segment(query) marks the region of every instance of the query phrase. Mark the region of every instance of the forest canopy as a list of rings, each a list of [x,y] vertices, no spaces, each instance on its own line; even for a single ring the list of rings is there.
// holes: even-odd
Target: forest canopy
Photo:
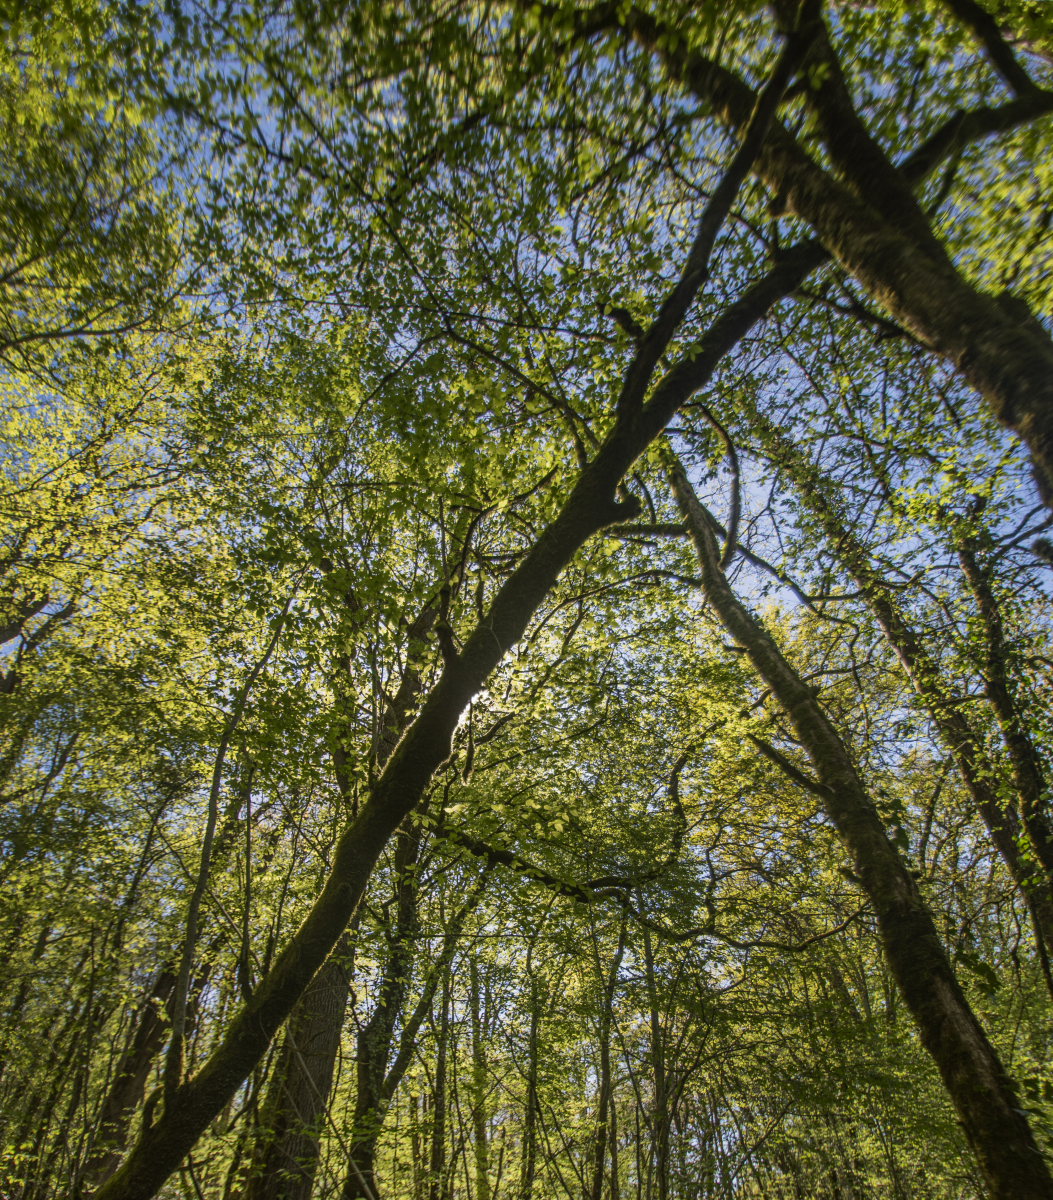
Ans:
[[[0,5],[0,1194],[3,1200],[636,1200],[1053,1198],[1053,6],[1040,0],[629,0],[549,3],[392,0],[34,0]]]

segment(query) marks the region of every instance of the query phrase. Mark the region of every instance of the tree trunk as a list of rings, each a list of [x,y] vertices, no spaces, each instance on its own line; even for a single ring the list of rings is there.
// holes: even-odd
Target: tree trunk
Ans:
[[[421,1139],[421,1130],[427,1119],[425,1094],[411,1097],[411,1104],[414,1120],[412,1129],[411,1144],[413,1171],[413,1200],[424,1200],[424,1185],[426,1177],[426,1170]]]
[[[432,1115],[429,1200],[447,1200],[448,1188],[446,1165],[447,1059],[449,1028],[449,975],[443,974],[439,1022],[436,1034],[436,1056],[434,1089],[432,1103]]]
[[[815,691],[802,682],[772,640],[735,597],[719,565],[720,557],[709,519],[699,503],[679,462],[670,471],[671,483],[696,550],[706,598],[731,636],[744,650],[785,711],[818,776],[818,783],[810,780],[769,747],[766,752],[798,782],[820,796],[826,812],[852,860],[853,869],[876,914],[881,941],[891,973],[914,1018],[922,1042],[936,1064],[994,1200],[1051,1200],[1053,1183],[1008,1076],[960,988],[932,918],[916,884],[891,842],[844,746],[817,699]]]
[[[343,1007],[334,1002],[317,1005],[313,983],[294,1011],[288,1024],[293,1028],[304,1025],[317,1052],[309,1056],[288,1052],[283,1056],[284,1082],[277,1092],[272,1118],[273,1136],[265,1142],[262,1182],[257,1182],[260,1200],[277,1200],[278,1196],[309,1200],[319,1148],[306,1145],[320,1137],[343,1026],[350,981],[351,939],[344,933],[341,946],[315,979],[324,996],[343,997]],[[378,767],[385,765],[406,723],[406,717],[420,690],[420,673],[414,664],[420,645],[436,619],[437,608],[425,608],[407,630],[408,661],[397,692],[382,713],[374,756]],[[333,752],[334,772],[341,797],[349,803],[352,797],[352,783],[345,770],[346,753],[339,744]],[[404,962],[408,942],[394,952],[398,962],[389,965],[385,980],[400,979],[399,965],[409,968],[413,959]],[[362,1171],[367,1189],[372,1187],[372,1150],[362,1149],[364,1163],[368,1160],[368,1170]],[[400,891],[400,913],[408,879],[399,873],[397,850],[396,865]],[[352,1195],[364,1194],[356,1171],[351,1168]],[[361,1077],[363,1047],[360,1035],[357,1059],[359,1066],[359,1098],[363,1093]],[[281,1192],[273,1193],[278,1184],[265,1182],[273,1171],[281,1171]],[[304,1120],[305,1111],[297,1098],[311,1096],[310,1119]],[[295,1185],[290,1174],[289,1163],[302,1163],[304,1168],[294,1171]],[[367,1043],[364,1059],[373,1061]],[[385,1067],[388,1046],[383,1049]],[[413,852],[419,848],[419,835]],[[401,995],[394,1002],[401,1006]],[[413,918],[406,927],[415,926]]]
[[[77,1186],[78,1195],[99,1186],[112,1176],[121,1163],[131,1123],[144,1098],[145,1086],[155,1059],[163,1047],[169,1029],[176,975],[165,966],[160,972],[147,1000],[141,1008],[131,1042],[119,1065],[113,1082],[100,1110],[91,1154],[83,1167]],[[211,940],[188,990],[186,1018],[187,1028],[193,1030],[197,1017],[199,994],[206,982],[217,952],[226,940],[227,932],[221,929]],[[239,797],[228,806],[223,825],[215,839],[210,859],[210,868],[215,869],[231,846],[239,826],[238,814],[243,800]],[[257,819],[269,805],[257,812]]]
[[[482,1004],[477,960],[474,955],[470,959],[470,995],[472,1051],[472,1107],[475,1168],[475,1200],[490,1200],[488,1139],[486,1058],[485,1053],[486,1013]]]
[[[618,980],[618,975],[624,953],[627,915],[626,910],[620,925],[618,946],[602,988],[599,1029],[600,1070],[597,1103],[597,1124],[594,1132],[591,1189],[586,1190],[585,1200],[602,1200],[604,1169],[610,1134],[609,1116],[613,1097],[610,1046],[610,1035],[613,1016],[613,1002]]]
[[[376,1144],[386,1109],[384,1091],[395,1024],[400,1016],[413,968],[418,934],[417,877],[415,870],[422,838],[422,826],[400,834],[395,856],[397,907],[394,928],[390,934],[389,951],[373,1015],[358,1034],[356,1060],[356,1092],[348,1169],[343,1192],[344,1200],[369,1200],[378,1194],[373,1170]]]
[[[243,1200],[309,1200],[319,1160],[319,1136],[326,1122],[328,1102],[350,987],[352,946],[349,932],[343,934],[333,955],[312,982],[286,1027],[285,1039],[270,1085],[274,1094],[263,1106],[271,1127],[264,1131],[263,1147],[245,1188]]]
[[[356,1121],[351,1148],[351,1158],[343,1192],[344,1200],[369,1200],[378,1194],[373,1171],[376,1147],[391,1101],[411,1062],[419,1029],[430,1012],[438,984],[445,979],[466,920],[482,898],[489,875],[488,866],[446,928],[441,952],[431,966],[415,1009],[403,1022],[397,1054],[389,1067],[393,1028],[399,1015],[416,948],[407,942],[397,943],[384,977],[392,986],[382,992],[388,999],[385,1009],[378,1007],[359,1040],[359,1087],[365,1089],[356,1095]],[[396,977],[396,956],[403,965],[405,974]],[[407,872],[410,881],[416,889],[416,873]],[[368,1078],[361,1070],[364,1063],[369,1066]],[[408,957],[399,949],[400,943],[408,952]],[[415,889],[413,919],[415,920]]]
[[[1046,791],[1040,754],[1028,731],[1026,723],[1016,704],[1009,678],[1009,651],[1006,645],[1000,610],[993,589],[990,570],[979,563],[976,536],[964,538],[958,549],[958,556],[964,574],[978,607],[985,649],[983,676],[986,694],[999,724],[1012,767],[1014,783],[1019,799],[1020,813],[1036,857],[1046,873],[1047,883],[1053,879],[1053,834],[1048,815]]]
[[[528,1039],[528,1056],[520,1191],[520,1200],[531,1200],[533,1190],[536,1167],[537,1142],[538,1076],[538,1030],[540,1001],[536,980],[531,979],[530,992],[530,1023]]]
[[[168,1023],[165,1005],[171,995],[175,982],[175,974],[165,968],[159,974],[145,1002],[139,1010],[136,1026],[129,1045],[120,1061],[113,1081],[100,1109],[93,1151],[82,1170],[82,1182],[89,1187],[96,1187],[111,1176],[118,1167],[125,1148],[132,1118],[143,1101],[147,1079],[154,1060],[164,1044]]]
[[[652,1078],[654,1101],[652,1120],[654,1175],[659,1200],[668,1200],[668,1178],[670,1121],[668,1080],[664,1055],[664,1039],[658,1002],[652,940],[650,930],[645,926],[643,931],[644,947],[644,960],[649,1011]]]
[[[608,1118],[610,1149],[610,1200],[620,1200],[619,1149],[618,1141],[617,1104],[617,1097],[612,1088],[609,1100],[609,1114]]]
[[[872,567],[865,546],[843,523],[825,491],[818,470],[768,418],[752,407],[749,416],[751,429],[758,434],[766,454],[786,472],[808,510],[819,523],[836,557],[857,585],[954,760],[976,810],[984,822],[996,848],[1029,909],[1035,929],[1039,949],[1048,977],[1047,948],[1053,947],[1053,884],[1030,867],[1021,853],[1021,829],[1017,813],[1001,804],[993,782],[997,775],[978,736],[944,685],[937,660],[929,653],[900,610],[894,593]],[[1026,799],[1021,795],[1022,810]]]

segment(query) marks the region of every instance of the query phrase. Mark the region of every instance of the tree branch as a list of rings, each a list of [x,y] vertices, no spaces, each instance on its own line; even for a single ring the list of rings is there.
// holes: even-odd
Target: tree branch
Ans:
[[[824,799],[828,799],[830,795],[830,788],[809,776],[794,765],[773,746],[762,739],[752,734],[747,734],[750,740],[754,743],[764,756],[774,764],[789,778],[798,785],[812,793]]]
[[[974,0],[945,0],[946,4],[963,23],[969,27],[983,47],[992,65],[1017,98],[1030,96],[1041,91],[1015,56],[1002,35],[993,17]]]
[[[746,950],[758,948],[772,949],[788,953],[798,953],[843,931],[852,923],[870,911],[868,904],[853,913],[837,926],[808,938],[801,943],[787,943],[769,939],[737,940],[707,926],[693,928],[681,933],[675,933],[629,906],[629,910],[636,919],[657,933],[667,941],[678,943],[701,937],[708,937],[739,950]]]
[[[660,359],[708,277],[710,258],[716,238],[744,180],[751,171],[764,143],[786,86],[807,50],[815,32],[813,24],[790,35],[778,59],[768,82],[752,107],[741,142],[729,166],[703,210],[696,235],[676,286],[664,302],[654,321],[639,339],[637,353],[627,372],[617,403],[617,413],[635,414],[642,407],[647,386]],[[630,317],[626,329],[635,326]]]

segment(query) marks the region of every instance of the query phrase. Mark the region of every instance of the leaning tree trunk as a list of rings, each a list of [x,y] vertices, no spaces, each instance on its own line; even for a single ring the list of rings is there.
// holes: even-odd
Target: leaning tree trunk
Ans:
[[[695,357],[671,368],[644,404],[642,399],[651,375],[638,369],[616,425],[580,477],[559,514],[502,587],[486,615],[458,653],[447,662],[439,680],[372,788],[368,800],[342,833],[335,848],[331,873],[310,911],[196,1075],[182,1083],[167,1100],[161,1118],[143,1128],[139,1141],[118,1172],[97,1193],[99,1200],[150,1200],[266,1053],[272,1039],[331,952],[359,904],[375,864],[390,838],[419,801],[434,773],[448,758],[459,719],[506,651],[521,637],[535,611],[579,548],[599,529],[637,515],[639,502],[618,503],[615,492],[626,471],[668,423],[683,402],[708,381],[722,357],[823,259],[812,243],[791,250],[696,342]]]
[[[1053,1181],[1015,1094],[1012,1082],[976,1018],[956,978],[929,911],[914,880],[890,840],[848,752],[816,696],[784,658],[773,640],[735,597],[720,566],[720,555],[708,515],[699,503],[679,462],[670,468],[670,481],[697,553],[705,597],[730,635],[742,647],[789,717],[819,779],[809,779],[770,746],[757,745],[791,777],[818,795],[853,863],[854,871],[876,914],[881,941],[892,976],[914,1018],[923,1044],[934,1060],[994,1200],[1052,1200]]]
[[[1053,876],[1047,871],[1035,871],[1021,850],[1022,830],[1017,812],[1001,803],[994,781],[998,776],[976,731],[957,705],[943,679],[938,662],[906,619],[894,592],[874,569],[865,546],[841,519],[814,464],[762,413],[751,407],[748,420],[768,457],[788,474],[806,508],[825,535],[834,554],[860,590],[956,764],[967,791],[994,844],[1031,914],[1048,986],[1053,990],[1048,961],[1048,948],[1053,947]],[[1045,814],[1028,807],[1031,798],[1041,793],[1033,788],[1019,791],[1020,810],[1033,813],[1028,833],[1047,846]],[[1026,737],[1004,686],[1005,726]],[[1046,859],[1037,855],[1044,868]],[[1004,656],[1000,650],[996,663]]]

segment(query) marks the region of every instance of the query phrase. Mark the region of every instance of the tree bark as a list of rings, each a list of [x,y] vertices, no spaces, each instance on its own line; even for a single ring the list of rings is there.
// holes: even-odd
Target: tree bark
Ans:
[[[290,1042],[281,1062],[282,1072],[272,1114],[272,1135],[264,1142],[264,1156],[253,1177],[250,1200],[276,1200],[281,1197],[309,1200],[319,1151],[317,1143],[323,1128],[349,993],[351,942],[345,933],[335,955],[327,961],[289,1019],[289,1029],[304,1027],[312,1054],[295,1054]],[[420,672],[415,664],[422,644],[435,621],[438,609],[426,606],[407,630],[407,663],[397,693],[384,708],[374,750],[374,761],[382,769],[396,745],[420,689]],[[348,803],[352,795],[352,783],[345,770],[346,756],[342,746],[335,747],[333,755],[335,779],[341,796]],[[406,877],[399,872],[396,858],[400,911],[405,900]],[[363,1047],[360,1035],[358,1050],[360,1098]],[[385,978],[401,978],[397,965],[390,966]],[[357,612],[357,603],[351,595],[344,599],[350,609]],[[281,1171],[281,1179],[267,1183],[271,1171]],[[371,1169],[364,1174],[372,1185]],[[395,954],[405,957],[404,948]],[[343,1007],[336,1001],[342,995]]]
[[[620,1184],[619,1139],[617,1115],[617,1097],[612,1089],[609,1101],[609,1107],[610,1177],[610,1200],[620,1200]]]
[[[654,1100],[651,1126],[653,1140],[654,1174],[659,1200],[668,1200],[668,1180],[670,1122],[668,1074],[666,1070],[662,1025],[658,1002],[651,931],[645,926],[643,931],[644,947],[644,961],[649,1012],[652,1080]]]
[[[350,986],[352,947],[350,933],[344,932],[333,955],[315,977],[286,1026],[285,1038],[270,1086],[276,1094],[263,1106],[271,1127],[265,1131],[263,1150],[244,1190],[244,1200],[310,1200],[319,1159],[319,1137],[326,1121],[328,1102]]]
[[[619,932],[618,946],[602,988],[599,1033],[600,1070],[597,1103],[598,1117],[593,1140],[593,1155],[591,1189],[586,1191],[585,1200],[602,1200],[604,1170],[610,1135],[610,1123],[609,1116],[613,1098],[610,1046],[610,1038],[614,997],[625,946],[627,910],[624,910]]]
[[[249,695],[277,645],[295,593],[288,598],[276,622],[270,639],[262,656],[254,663],[236,697],[232,712],[226,717],[214,760],[208,799],[206,820],[201,843],[198,871],[188,901],[184,941],[175,980],[171,1005],[171,1028],[168,1046],[166,1050],[162,1080],[166,1104],[170,1104],[181,1084],[183,1072],[188,1000],[192,969],[199,933],[201,904],[206,891],[213,862],[213,843],[219,816],[219,803],[226,757],[232,739],[243,717]]]
[[[1014,1086],[965,998],[918,887],[890,840],[845,747],[812,690],[789,665],[773,641],[736,598],[719,566],[720,556],[709,520],[678,461],[670,470],[670,481],[696,550],[705,596],[729,634],[742,646],[788,716],[818,775],[818,782],[810,781],[779,755],[779,764],[821,798],[826,812],[851,859],[855,873],[876,914],[883,949],[895,982],[914,1018],[923,1045],[934,1060],[994,1200],[1051,1200],[1053,1181],[1014,1093]]]
[[[473,954],[470,960],[470,993],[472,1052],[472,1108],[475,1169],[475,1200],[490,1200],[486,1062],[485,1050],[486,1012],[482,1000],[477,959]]]
[[[1019,797],[1020,813],[1036,857],[1046,874],[1047,884],[1053,879],[1053,829],[1050,825],[1042,760],[1014,697],[1009,674],[1009,654],[999,607],[995,594],[989,568],[981,565],[978,555],[977,536],[968,536],[962,540],[958,550],[959,561],[978,608],[985,652],[983,674],[986,695],[999,724],[1012,768],[1015,788]]]
[[[374,1174],[375,1149],[386,1107],[384,1091],[395,1024],[400,1016],[413,969],[418,935],[417,876],[415,871],[422,838],[422,826],[399,834],[394,865],[397,901],[395,922],[390,934],[389,950],[373,1014],[358,1034],[356,1060],[356,1095],[349,1152],[352,1158],[343,1191],[345,1200],[369,1200],[378,1194]]]
[[[533,1194],[537,1149],[538,1081],[538,1065],[539,1043],[538,1033],[540,1001],[536,979],[531,978],[530,1000],[526,1089],[520,1189],[520,1200],[531,1200]]]
[[[143,1101],[147,1079],[155,1058],[162,1048],[169,1025],[165,1005],[171,996],[175,982],[175,972],[165,969],[160,972],[138,1014],[136,1027],[129,1044],[117,1068],[114,1079],[100,1109],[94,1148],[82,1171],[82,1184],[90,1188],[97,1186],[110,1177],[118,1167],[126,1145],[130,1125],[135,1112]]]
[[[447,1200],[449,1190],[446,1166],[447,1058],[449,1031],[449,1011],[450,995],[448,974],[444,972],[442,983],[439,1021],[436,1033],[436,1050],[435,1079],[432,1106],[432,1115],[429,1200]]]
[[[420,1028],[431,1011],[437,985],[446,977],[465,923],[483,896],[490,875],[488,866],[446,927],[442,949],[431,967],[414,1010],[403,1022],[397,1053],[389,1068],[392,1033],[402,1000],[390,1007],[390,1021],[386,1015],[373,1027],[367,1045],[361,1037],[359,1042],[360,1064],[367,1055],[372,1070],[368,1078],[359,1075],[359,1085],[367,1090],[356,1097],[356,1119],[352,1133],[351,1160],[343,1191],[344,1200],[375,1200],[378,1194],[374,1171],[376,1147],[391,1101],[411,1062]],[[415,949],[410,945],[408,960],[404,960],[407,978],[411,970]]]

